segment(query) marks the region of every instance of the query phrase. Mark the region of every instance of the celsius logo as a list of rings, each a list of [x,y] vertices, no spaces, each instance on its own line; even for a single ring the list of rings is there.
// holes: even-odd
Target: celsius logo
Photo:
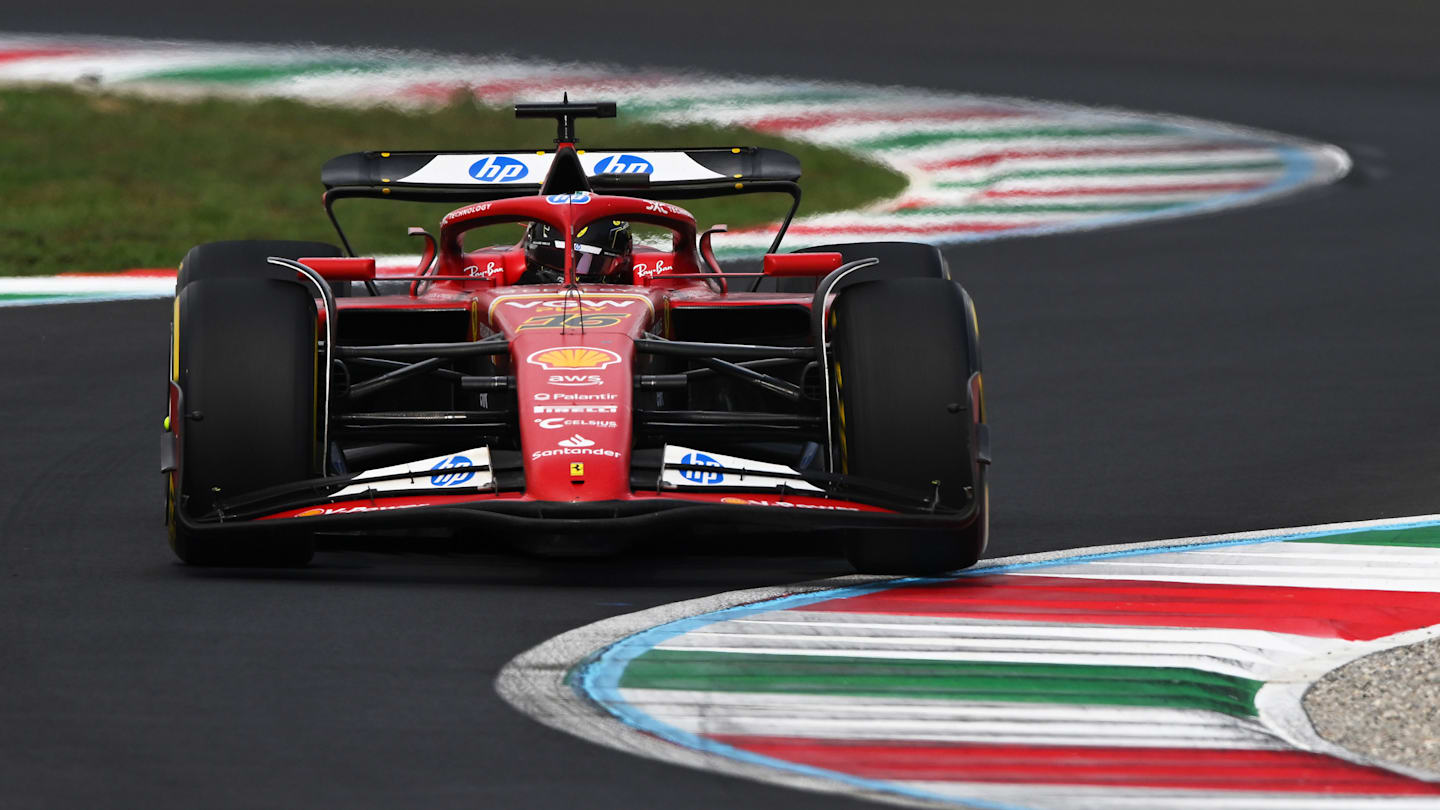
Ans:
[[[602,159],[595,165],[595,174],[641,174],[654,172],[654,167],[650,162],[639,156],[626,154],[608,156]]]
[[[474,477],[474,470],[457,473],[445,472],[431,476],[431,485],[439,487],[450,487],[462,485]],[[460,467],[470,467],[474,464],[469,458],[462,455],[457,455],[442,459],[433,466],[431,470],[447,470]]]
[[[697,452],[688,453],[681,458],[680,464],[718,468],[714,471],[689,469],[680,471],[681,476],[692,483],[710,485],[721,483],[724,479],[724,474],[718,471],[723,465],[717,460],[707,455]]]
[[[504,183],[523,179],[528,173],[528,169],[524,163],[514,158],[496,155],[483,158],[472,164],[469,169],[470,176],[479,181],[489,183]]]

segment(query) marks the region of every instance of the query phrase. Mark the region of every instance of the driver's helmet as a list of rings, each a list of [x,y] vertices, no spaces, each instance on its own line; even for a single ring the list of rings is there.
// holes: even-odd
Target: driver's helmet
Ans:
[[[578,282],[613,281],[631,271],[633,242],[628,222],[616,220],[597,220],[580,229],[573,238],[575,277]],[[565,240],[562,231],[544,223],[534,222],[527,228],[524,243],[528,271],[546,281],[555,282],[563,278]]]

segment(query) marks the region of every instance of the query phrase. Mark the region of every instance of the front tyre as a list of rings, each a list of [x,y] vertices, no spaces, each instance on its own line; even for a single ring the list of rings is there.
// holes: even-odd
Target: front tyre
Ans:
[[[935,574],[975,564],[988,541],[988,488],[980,444],[984,418],[977,331],[971,302],[958,283],[934,278],[901,278],[862,283],[844,290],[831,310],[829,332],[837,472],[874,479],[928,494],[937,488],[941,505],[962,509],[975,502],[979,511],[974,522],[962,530],[873,530],[846,532],[846,556],[861,573],[894,574]]]
[[[196,521],[210,515],[229,498],[271,486],[313,477],[318,472],[317,419],[317,314],[314,300],[302,285],[272,276],[223,275],[193,278],[178,292],[176,308],[174,369],[184,400],[176,431],[180,441],[179,466],[168,487],[167,518],[173,552],[188,565],[302,566],[313,556],[313,533],[293,528],[235,533],[188,529],[177,519],[179,512]]]

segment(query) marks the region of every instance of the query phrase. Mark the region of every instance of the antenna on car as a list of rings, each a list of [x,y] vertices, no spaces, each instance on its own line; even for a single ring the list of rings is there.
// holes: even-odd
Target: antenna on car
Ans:
[[[617,107],[615,102],[568,102],[568,91],[560,103],[517,103],[514,107],[516,118],[554,118],[557,123],[557,136],[554,142],[558,145],[568,144],[573,145],[579,142],[575,132],[575,118],[616,118]]]

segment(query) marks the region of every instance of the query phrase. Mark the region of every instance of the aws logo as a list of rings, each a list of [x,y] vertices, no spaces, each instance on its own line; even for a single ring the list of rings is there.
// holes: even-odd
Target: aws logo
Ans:
[[[627,154],[606,156],[595,164],[595,174],[645,174],[654,172],[654,167],[650,162],[639,156]]]
[[[603,378],[599,375],[554,374],[549,377],[549,382],[551,385],[572,387],[587,386],[598,386],[603,384]]]
[[[470,165],[468,172],[472,178],[484,183],[504,183],[517,181],[527,176],[529,171],[528,167],[521,161],[510,157],[496,155],[483,158]]]

